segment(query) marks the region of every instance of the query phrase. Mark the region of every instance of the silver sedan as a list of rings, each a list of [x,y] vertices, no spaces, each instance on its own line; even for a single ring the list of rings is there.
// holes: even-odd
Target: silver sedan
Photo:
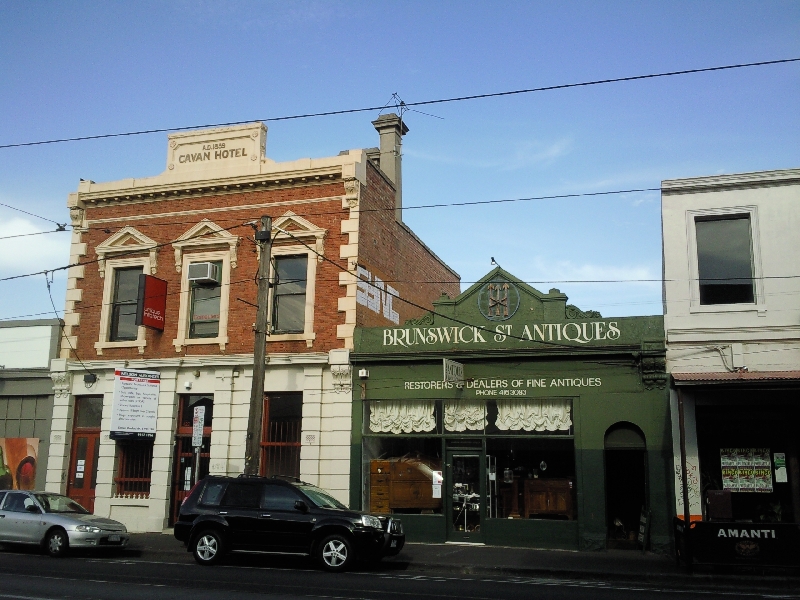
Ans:
[[[63,495],[46,492],[15,491],[0,491],[0,543],[25,544],[41,545],[52,557],[63,557],[70,548],[122,548],[128,545],[129,536],[124,525],[114,520],[93,515],[73,500]]]

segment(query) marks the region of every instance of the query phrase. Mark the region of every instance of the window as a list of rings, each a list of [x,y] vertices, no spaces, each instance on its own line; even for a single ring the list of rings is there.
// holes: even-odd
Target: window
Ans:
[[[265,476],[281,475],[299,478],[300,472],[301,425],[302,421],[302,393],[272,394],[265,397],[261,447],[262,452],[260,466],[261,474]]]
[[[219,330],[221,303],[221,286],[219,281],[212,283],[201,283],[190,281],[191,289],[190,314],[189,338],[216,338],[219,334]],[[217,273],[221,272],[223,262],[217,261],[212,263],[217,267]]]
[[[120,341],[135,341],[138,336],[138,327],[136,323],[136,313],[139,275],[143,273],[143,267],[131,267],[133,268],[115,269],[114,274],[114,284],[111,311],[111,320],[109,334],[109,341],[115,342]]]
[[[27,501],[32,502],[26,494],[16,493],[9,493],[2,510],[9,512],[26,512],[25,506]]]
[[[229,484],[221,502],[221,506],[233,507],[258,508],[261,494],[261,485],[250,483],[233,482]]]
[[[277,333],[302,333],[305,328],[307,270],[308,256],[275,256],[274,277],[274,291],[272,307],[272,330]]]
[[[696,218],[695,222],[700,305],[712,305],[754,303],[755,299],[754,287],[751,224],[750,217],[746,215],[733,215],[726,218]]]
[[[268,510],[274,510],[289,511],[294,509],[296,500],[301,500],[299,495],[292,489],[278,484],[265,485],[261,501],[261,508]]]
[[[153,443],[138,441],[125,442],[119,441],[118,446],[118,462],[117,475],[114,480],[116,485],[116,492],[117,496],[149,497],[151,480],[153,453]]]

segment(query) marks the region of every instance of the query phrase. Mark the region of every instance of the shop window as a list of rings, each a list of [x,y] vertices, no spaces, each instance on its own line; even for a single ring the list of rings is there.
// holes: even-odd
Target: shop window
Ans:
[[[754,287],[751,221],[748,215],[733,215],[725,218],[696,218],[695,225],[700,301],[700,305],[716,305],[750,303],[755,302]]]
[[[443,505],[441,495],[434,497],[433,490],[433,482],[434,472],[442,472],[441,440],[437,438],[405,438],[365,437],[363,442],[364,458],[364,508],[374,513],[441,514]]]
[[[207,282],[190,281],[190,311],[189,338],[216,338],[219,334],[221,303],[221,285],[219,279],[215,281]],[[216,268],[217,278],[222,269],[222,261],[211,262]]]
[[[576,489],[574,440],[508,439],[488,438],[486,444],[488,473],[487,492],[487,514],[491,518],[576,519],[575,507]]]
[[[143,267],[133,267],[114,270],[114,278],[109,335],[109,341],[113,342],[137,340],[138,335],[138,327],[136,323],[136,313],[139,275],[143,273]]]
[[[441,433],[440,420],[440,403],[434,400],[387,400],[383,401],[372,401],[365,403],[365,416],[364,421],[365,433],[389,433],[394,434]]]
[[[269,394],[265,397],[262,429],[260,470],[263,476],[287,476],[300,478],[300,459],[303,393],[288,393],[286,394]]]
[[[153,453],[153,443],[138,441],[118,441],[118,457],[117,474],[114,480],[116,487],[116,496],[149,497],[151,480]]]
[[[103,396],[80,396],[76,397],[74,427],[79,428],[100,428],[101,424],[103,404]]]
[[[308,255],[300,256],[277,256],[274,260],[274,280],[272,308],[272,330],[276,333],[302,333],[305,329],[307,274]]]

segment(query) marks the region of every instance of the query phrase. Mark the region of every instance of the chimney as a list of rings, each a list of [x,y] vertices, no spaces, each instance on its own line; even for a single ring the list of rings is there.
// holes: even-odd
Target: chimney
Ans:
[[[402,221],[402,182],[401,171],[402,149],[402,136],[408,132],[408,128],[395,113],[383,114],[372,122],[380,137],[380,168],[383,172],[394,185],[395,189],[395,213],[397,221]]]

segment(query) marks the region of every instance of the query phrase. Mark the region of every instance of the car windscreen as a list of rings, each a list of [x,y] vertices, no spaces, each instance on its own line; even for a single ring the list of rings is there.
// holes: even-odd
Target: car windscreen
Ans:
[[[64,513],[89,514],[89,512],[75,501],[67,497],[55,494],[34,494],[35,498],[43,508],[46,513]]]
[[[347,507],[323,490],[310,485],[298,486],[316,505],[322,508],[326,508],[347,509]]]

